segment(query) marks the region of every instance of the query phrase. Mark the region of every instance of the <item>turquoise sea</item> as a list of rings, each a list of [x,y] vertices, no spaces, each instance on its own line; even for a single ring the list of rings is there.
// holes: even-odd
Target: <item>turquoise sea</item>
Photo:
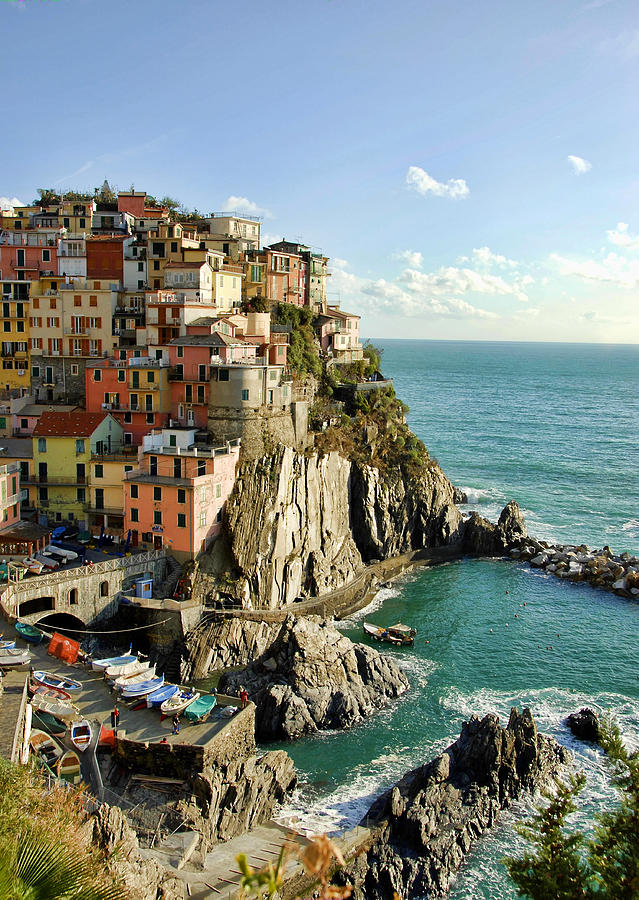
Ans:
[[[414,649],[387,648],[408,673],[412,687],[401,699],[349,733],[325,733],[285,746],[299,769],[301,784],[291,804],[283,811],[282,821],[315,831],[339,832],[355,824],[376,796],[408,770],[432,758],[458,736],[464,718],[493,711],[506,720],[511,706],[530,706],[541,728],[571,748],[589,781],[576,822],[585,827],[593,811],[611,803],[612,795],[600,753],[573,740],[561,719],[584,704],[614,711],[631,746],[639,746],[639,684],[636,657],[639,604],[576,584],[566,584],[514,562],[467,560],[425,570],[414,570],[380,592],[370,607],[339,627],[353,639],[362,640],[361,623],[366,618],[384,625],[400,619],[419,628]],[[493,519],[510,498],[519,500],[532,534],[553,540],[639,552],[639,346],[404,341],[374,341],[384,349],[383,371],[394,380],[398,395],[410,406],[409,423],[454,483],[468,492],[470,507]],[[476,844],[459,875],[451,897],[455,900],[516,897],[500,860],[521,845],[511,826],[524,809],[507,812],[499,828]]]

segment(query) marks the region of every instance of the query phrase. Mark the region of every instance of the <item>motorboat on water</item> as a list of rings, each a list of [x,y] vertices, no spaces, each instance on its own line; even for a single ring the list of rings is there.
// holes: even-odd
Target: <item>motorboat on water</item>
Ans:
[[[376,640],[397,645],[413,645],[416,633],[416,629],[414,629],[401,623],[391,626],[379,626],[372,623],[364,622],[363,627],[364,633]]]

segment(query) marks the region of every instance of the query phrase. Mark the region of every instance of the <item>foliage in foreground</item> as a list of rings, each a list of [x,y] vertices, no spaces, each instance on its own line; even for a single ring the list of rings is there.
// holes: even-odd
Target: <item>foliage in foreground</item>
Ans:
[[[520,896],[541,900],[627,900],[639,899],[639,752],[630,753],[624,745],[617,725],[607,721],[602,726],[600,743],[607,755],[607,761],[612,771],[612,783],[619,796],[619,807],[597,816],[593,836],[589,841],[581,832],[566,832],[566,820],[577,808],[575,800],[587,781],[584,775],[571,776],[567,784],[558,780],[556,794],[545,793],[549,806],[539,806],[530,820],[517,826],[518,832],[530,841],[533,848],[518,859],[510,858],[505,861]]]
[[[123,900],[127,896],[121,885],[115,883],[107,868],[103,854],[89,844],[84,828],[85,818],[82,809],[82,793],[55,786],[50,789],[34,767],[22,767],[0,760],[0,900],[49,900],[55,898],[81,900]]]

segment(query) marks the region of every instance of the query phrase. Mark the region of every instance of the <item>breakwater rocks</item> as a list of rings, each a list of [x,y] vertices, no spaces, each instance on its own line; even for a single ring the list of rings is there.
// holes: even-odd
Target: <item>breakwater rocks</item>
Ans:
[[[372,829],[372,842],[369,849],[356,858],[338,877],[354,885],[353,900],[387,900],[395,893],[404,898],[427,896],[431,898],[443,896],[450,889],[451,879],[475,840],[495,823],[500,812],[526,792],[532,792],[549,783],[569,758],[569,753],[552,739],[538,733],[530,711],[513,709],[507,728],[502,728],[496,716],[474,717],[463,726],[459,739],[433,761],[410,772],[374,803],[362,824]]]
[[[321,729],[336,729],[347,728],[401,694],[408,688],[408,679],[396,664],[373,648],[353,643],[330,624],[316,617],[298,618],[290,616],[277,626],[277,636],[265,651],[244,670],[223,675],[219,687],[220,691],[236,693],[244,686],[256,706],[256,737],[260,740],[294,739]]]
[[[626,553],[616,555],[606,546],[599,550],[590,550],[586,545],[554,545],[544,541],[538,541],[531,538],[521,541],[509,551],[510,558],[529,562],[532,567],[539,568],[556,577],[575,582],[587,582],[592,586],[613,591],[619,595],[633,599],[639,599],[639,558]]]
[[[278,608],[300,597],[320,596],[349,584],[368,561],[390,558],[412,550],[440,546],[461,541],[461,515],[454,503],[455,489],[434,462],[408,482],[398,468],[387,471],[355,463],[337,452],[301,454],[289,447],[280,447],[269,456],[245,461],[240,467],[234,490],[227,502],[224,539],[216,541],[211,552],[200,559],[193,596],[204,601],[222,594],[233,596],[246,607],[261,609]]]
[[[463,530],[463,545],[465,552],[481,556],[501,556],[511,547],[526,538],[527,532],[524,517],[516,501],[510,501],[503,509],[496,524],[485,519],[476,512],[472,512],[469,517],[465,520]]]

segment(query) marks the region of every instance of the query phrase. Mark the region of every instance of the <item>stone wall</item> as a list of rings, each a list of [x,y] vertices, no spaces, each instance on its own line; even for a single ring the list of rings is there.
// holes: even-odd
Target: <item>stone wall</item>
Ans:
[[[272,448],[278,445],[293,447],[304,447],[306,438],[306,428],[300,429],[302,412],[297,413],[298,423],[296,428],[291,405],[277,408],[263,407],[256,410],[245,410],[234,408],[209,408],[208,429],[216,440],[224,441],[240,438],[242,442],[242,459],[258,458],[270,452]]]
[[[87,359],[80,357],[65,357],[33,356],[31,361],[32,371],[34,366],[39,367],[39,376],[31,376],[31,391],[35,397],[37,402],[43,402],[63,400],[69,403],[84,403],[85,397],[85,370]],[[53,371],[53,377],[50,381],[46,376],[46,367],[51,367]],[[77,374],[72,374],[72,366],[77,368]]]

